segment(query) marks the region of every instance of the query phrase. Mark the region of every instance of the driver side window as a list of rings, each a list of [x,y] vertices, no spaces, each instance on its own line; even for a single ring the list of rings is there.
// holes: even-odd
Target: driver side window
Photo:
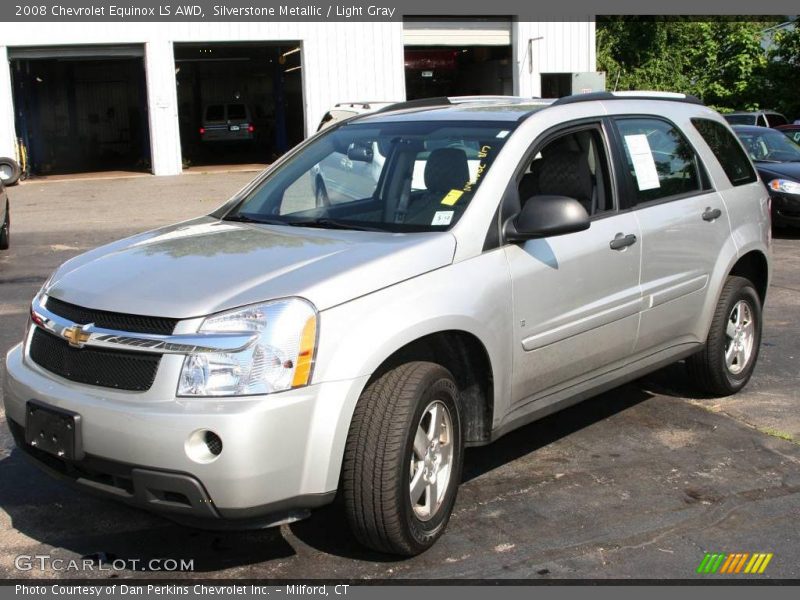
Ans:
[[[592,126],[584,130],[572,131],[548,141],[537,153],[519,183],[519,194],[521,205],[539,195],[551,195],[566,196],[579,201],[590,216],[613,210],[614,206],[610,182],[610,172],[601,129],[597,126]]]

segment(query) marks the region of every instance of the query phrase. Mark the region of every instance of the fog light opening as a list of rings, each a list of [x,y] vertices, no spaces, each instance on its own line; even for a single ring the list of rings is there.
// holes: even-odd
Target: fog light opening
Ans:
[[[209,451],[212,455],[217,456],[221,453],[223,446],[221,438],[218,435],[211,431],[206,431],[204,436],[204,440],[207,447]]]
[[[217,459],[223,449],[223,443],[219,435],[209,430],[197,430],[190,435],[185,444],[185,450],[188,457],[192,460],[199,463],[210,463]]]

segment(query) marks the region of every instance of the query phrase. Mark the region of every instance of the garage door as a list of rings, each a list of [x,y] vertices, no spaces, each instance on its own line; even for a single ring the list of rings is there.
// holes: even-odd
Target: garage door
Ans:
[[[511,44],[511,21],[483,20],[457,21],[428,21],[406,20],[404,24],[404,46],[507,46]]]
[[[115,170],[144,171],[149,169],[150,157],[149,131],[143,45],[84,45],[83,46],[13,47],[8,50],[12,77],[17,135],[27,152],[31,174],[40,175]]]

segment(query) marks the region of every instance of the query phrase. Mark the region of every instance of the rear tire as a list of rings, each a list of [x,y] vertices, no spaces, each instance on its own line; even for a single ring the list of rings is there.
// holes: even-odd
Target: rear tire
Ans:
[[[369,384],[357,404],[349,431],[344,457],[342,486],[346,512],[351,529],[362,544],[378,551],[408,556],[416,555],[430,548],[444,532],[454,505],[461,474],[463,447],[458,400],[458,390],[451,374],[439,365],[427,362],[410,362],[390,370]]]
[[[736,393],[747,384],[754,370],[760,349],[762,329],[762,310],[760,298],[752,283],[747,279],[731,275],[725,283],[714,314],[705,347],[698,353],[688,358],[686,362],[689,375],[701,390],[715,396],[726,396]]]
[[[0,157],[0,177],[4,186],[11,186],[17,183],[21,175],[21,169],[17,161],[11,158],[4,157]]]

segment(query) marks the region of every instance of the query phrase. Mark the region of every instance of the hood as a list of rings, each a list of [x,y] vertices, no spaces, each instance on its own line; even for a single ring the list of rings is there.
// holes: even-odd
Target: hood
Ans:
[[[756,166],[765,184],[768,184],[770,180],[777,178],[782,178],[800,182],[800,162],[789,162],[777,163],[757,162]]]
[[[69,261],[56,271],[47,288],[48,295],[78,305],[99,310],[185,319],[286,296],[302,296],[322,310],[452,263],[455,249],[455,237],[445,232],[407,234],[319,229],[227,222],[208,217],[198,219],[131,237],[90,251]]]

